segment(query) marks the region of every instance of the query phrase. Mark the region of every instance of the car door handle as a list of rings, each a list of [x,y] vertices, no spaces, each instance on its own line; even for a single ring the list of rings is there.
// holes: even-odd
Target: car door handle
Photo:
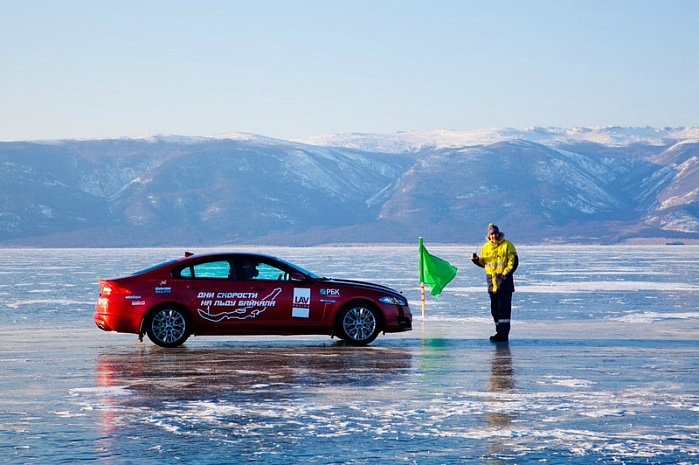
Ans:
[[[186,285],[187,289],[191,289],[196,290],[201,289],[201,286],[199,285]]]

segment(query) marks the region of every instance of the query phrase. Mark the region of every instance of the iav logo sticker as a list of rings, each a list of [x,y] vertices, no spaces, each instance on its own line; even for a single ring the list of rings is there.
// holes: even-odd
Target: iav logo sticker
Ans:
[[[310,288],[294,288],[294,294],[292,308],[292,317],[301,318],[309,318],[310,312]]]

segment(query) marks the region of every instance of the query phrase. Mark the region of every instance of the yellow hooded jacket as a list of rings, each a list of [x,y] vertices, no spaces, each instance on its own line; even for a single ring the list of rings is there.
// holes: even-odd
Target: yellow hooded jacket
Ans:
[[[510,242],[501,237],[497,242],[488,241],[482,247],[479,259],[474,261],[477,265],[485,268],[488,287],[488,292],[494,294],[501,290],[505,292],[514,292],[514,281],[512,276],[518,265],[518,259],[517,252],[514,245]]]

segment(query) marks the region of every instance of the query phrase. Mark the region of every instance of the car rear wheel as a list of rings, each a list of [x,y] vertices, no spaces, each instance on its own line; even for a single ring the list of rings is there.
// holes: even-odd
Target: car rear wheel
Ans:
[[[147,332],[148,336],[152,342],[162,347],[176,347],[184,343],[188,338],[191,332],[191,325],[186,311],[176,306],[164,306],[157,309],[148,320],[147,325]]]
[[[348,304],[339,311],[337,322],[337,332],[338,336],[349,344],[361,346],[371,343],[378,335],[381,329],[381,321],[379,311],[369,304],[357,302]]]

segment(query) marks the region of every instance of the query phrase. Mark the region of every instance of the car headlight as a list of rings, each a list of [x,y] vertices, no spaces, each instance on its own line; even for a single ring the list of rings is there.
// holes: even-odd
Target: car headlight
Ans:
[[[385,296],[379,299],[380,302],[388,304],[391,304],[403,306],[407,305],[407,301],[404,299],[400,297],[396,296],[392,296],[388,295],[390,296]]]

